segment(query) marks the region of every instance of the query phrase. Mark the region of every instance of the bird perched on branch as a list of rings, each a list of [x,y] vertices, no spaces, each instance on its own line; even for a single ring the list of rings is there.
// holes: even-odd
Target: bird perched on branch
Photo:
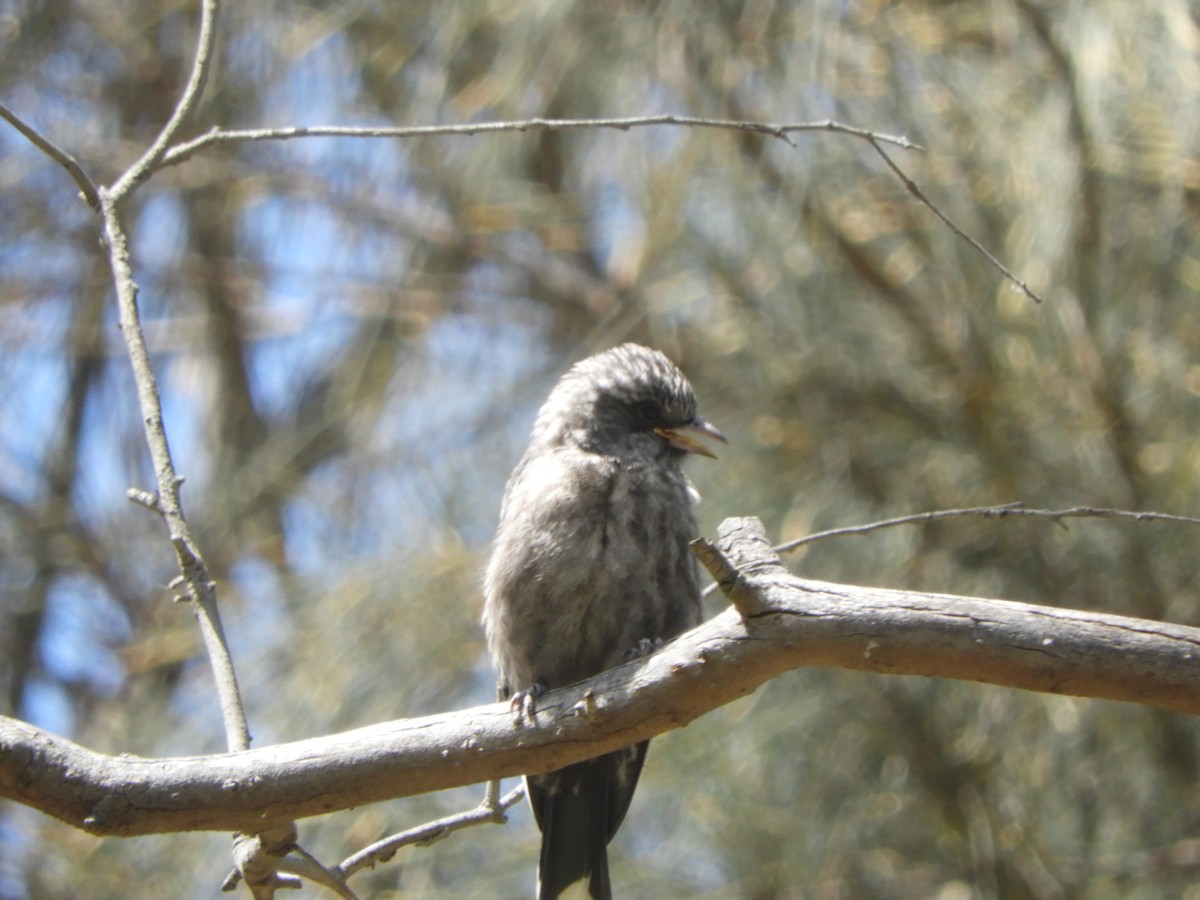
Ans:
[[[586,679],[689,629],[700,622],[700,594],[696,564],[688,548],[697,528],[692,510],[697,495],[680,467],[688,453],[716,457],[702,439],[726,439],[698,415],[694,391],[678,368],[658,351],[627,343],[579,362],[562,377],[539,411],[527,449],[507,483],[495,544],[485,576],[484,625],[502,696],[511,700],[518,717],[529,710],[540,692]],[[564,896],[611,897],[606,848],[628,810],[649,744],[644,743],[526,779],[529,798],[542,835],[538,895],[543,900]]]

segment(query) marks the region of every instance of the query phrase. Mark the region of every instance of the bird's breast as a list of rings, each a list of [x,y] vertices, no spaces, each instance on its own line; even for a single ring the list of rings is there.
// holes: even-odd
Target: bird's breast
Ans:
[[[592,454],[545,456],[523,469],[508,491],[495,553],[487,578],[489,642],[508,654],[514,690],[526,687],[525,680],[553,687],[586,678],[622,661],[644,639],[667,639],[696,623],[699,607],[696,571],[687,546],[695,531],[687,480],[677,468],[623,463]]]

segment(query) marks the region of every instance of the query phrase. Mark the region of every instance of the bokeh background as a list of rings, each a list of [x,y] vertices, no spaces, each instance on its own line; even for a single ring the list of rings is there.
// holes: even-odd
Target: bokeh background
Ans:
[[[217,68],[193,129],[296,124],[415,124],[666,113],[770,121],[830,119],[913,138],[925,152],[892,152],[936,204],[1046,297],[1035,305],[913,199],[864,142],[826,132],[793,139],[675,128],[388,140],[313,139],[215,148],[153,178],[126,208],[143,311],[190,519],[214,572],[257,746],[488,701],[493,689],[479,626],[479,579],[503,487],[542,397],[573,360],[627,339],[662,347],[692,377],[706,415],[733,438],[721,461],[692,464],[706,534],[728,515],[759,515],[777,539],[924,510],[1017,501],[1045,507],[1089,504],[1197,515],[1200,472],[1200,5],[1194,0],[894,0],[579,2],[275,2],[230,5],[222,14]],[[961,684],[805,668],[655,743],[635,807],[614,848],[614,880],[626,897],[863,898],[1200,898],[1199,730],[1194,719],[1144,708]],[[194,754],[224,747],[216,700],[191,615],[171,600],[172,554],[160,523],[123,494],[153,484],[96,221],[65,174],[5,125],[0,145],[0,709],[108,753]],[[818,544],[788,562],[812,578],[999,597],[1199,624],[1197,530],[1159,524],[956,520]],[[9,0],[0,7],[0,97],[107,181],[138,156],[170,113],[193,54],[198,4],[171,0]],[[11,804],[0,806],[0,897],[213,897],[230,865],[225,834],[98,840]],[[523,807],[507,826],[473,829],[356,878],[363,897],[519,897],[531,894],[538,836]],[[476,789],[394,801],[300,824],[304,845],[331,862],[388,833],[476,803]]]

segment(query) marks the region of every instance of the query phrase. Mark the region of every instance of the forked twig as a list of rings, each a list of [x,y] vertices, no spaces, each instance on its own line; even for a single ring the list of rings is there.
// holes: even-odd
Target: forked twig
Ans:
[[[444,838],[454,832],[474,825],[503,822],[507,819],[503,813],[525,797],[525,788],[523,784],[515,787],[493,804],[487,800],[474,809],[439,819],[394,835],[369,845],[346,859],[332,871],[344,879],[355,872],[389,860],[402,847],[410,845],[428,845]]]
[[[170,117],[150,147],[111,187],[112,198],[119,200],[157,171],[171,143],[198,105],[211,70],[216,36],[216,25],[220,4],[219,0],[202,0],[200,32],[197,41],[197,50],[186,86]]]

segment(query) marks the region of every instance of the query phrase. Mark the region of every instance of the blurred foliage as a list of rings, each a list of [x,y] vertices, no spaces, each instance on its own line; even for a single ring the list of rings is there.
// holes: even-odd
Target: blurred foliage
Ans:
[[[487,701],[493,690],[480,636],[478,579],[502,489],[541,398],[570,361],[628,338],[662,347],[692,376],[706,414],[734,439],[720,463],[693,465],[707,534],[727,515],[759,515],[779,539],[909,512],[1020,500],[1045,507],[1083,503],[1196,515],[1200,485],[1200,9],[1194,0],[743,2],[275,2],[224,9],[217,71],[194,125],[410,124],[665,113],[771,121],[826,119],[911,137],[925,151],[891,153],[938,206],[1047,298],[1034,305],[911,197],[865,143],[828,132],[795,136],[794,145],[755,135],[684,129],[548,132],[410,140],[298,140],[213,149],[156,176],[127,209],[143,309],[189,514],[215,574],[257,745]],[[1147,709],[957,684],[802,669],[654,744],[638,801],[614,851],[614,880],[628,897],[865,898],[1200,898],[1197,724]],[[123,495],[152,482],[96,224],[65,175],[6,126],[0,142],[0,708],[111,753],[190,754],[222,747],[219,716],[190,615],[169,600],[172,556],[161,525]],[[1199,624],[1194,530],[1160,524],[959,520],[819,544],[794,561],[797,571],[824,579],[993,596]],[[106,180],[135,158],[169,115],[194,51],[196,3],[12,0],[0,9],[0,97]],[[211,897],[229,867],[226,835],[95,840],[21,808],[0,807],[0,896]],[[518,897],[532,890],[536,831],[523,809],[506,828],[485,827],[401,856],[355,882],[365,897]],[[476,789],[392,802],[300,824],[305,846],[332,862],[382,835],[475,803]]]

